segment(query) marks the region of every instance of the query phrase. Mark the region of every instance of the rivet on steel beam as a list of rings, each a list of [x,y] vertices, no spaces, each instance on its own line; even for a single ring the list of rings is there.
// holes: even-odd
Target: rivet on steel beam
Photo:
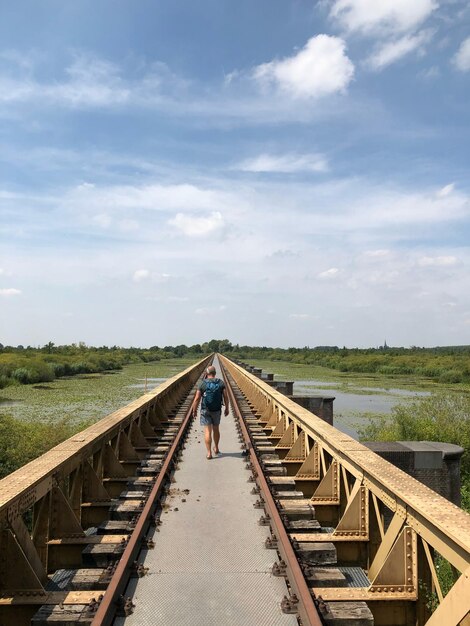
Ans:
[[[264,508],[264,500],[261,496],[254,504],[253,502],[253,507],[256,508],[260,509]]]
[[[270,516],[267,514],[261,516],[258,521],[258,525],[262,526],[266,526],[270,525]]]

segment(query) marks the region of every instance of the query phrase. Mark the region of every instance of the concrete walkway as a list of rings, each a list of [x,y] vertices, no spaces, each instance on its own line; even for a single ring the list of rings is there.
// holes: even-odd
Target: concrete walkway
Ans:
[[[126,595],[132,596],[136,605],[133,615],[125,619],[119,617],[115,623],[121,626],[156,625],[177,626],[296,626],[296,616],[282,614],[279,601],[288,592],[284,580],[270,575],[271,566],[277,558],[276,552],[265,548],[264,542],[269,530],[257,524],[262,511],[252,508],[257,497],[250,494],[253,484],[247,482],[249,474],[242,458],[233,416],[222,417],[221,429],[220,456],[211,460],[206,460],[202,426],[197,423],[192,425],[183,455],[162,514],[162,524],[154,537],[156,549],[143,553],[143,561],[150,573],[141,579],[131,580]]]

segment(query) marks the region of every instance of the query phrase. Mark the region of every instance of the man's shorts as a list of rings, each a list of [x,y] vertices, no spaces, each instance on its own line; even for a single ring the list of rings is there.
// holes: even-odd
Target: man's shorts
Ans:
[[[202,426],[211,425],[219,425],[221,418],[221,410],[217,411],[210,411],[202,407],[200,417],[200,423]]]

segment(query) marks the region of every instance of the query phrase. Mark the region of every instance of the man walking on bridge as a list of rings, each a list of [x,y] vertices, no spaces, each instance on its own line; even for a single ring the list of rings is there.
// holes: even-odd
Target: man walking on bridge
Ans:
[[[229,403],[228,394],[224,382],[216,377],[216,368],[210,365],[206,370],[206,377],[199,385],[192,407],[192,414],[196,417],[199,404],[202,397],[202,405],[201,409],[200,422],[204,429],[205,442],[207,450],[207,459],[212,459],[212,435],[214,442],[214,454],[218,456],[219,452],[220,429],[219,429],[222,407],[222,401],[225,406],[224,414],[226,417],[229,413]]]

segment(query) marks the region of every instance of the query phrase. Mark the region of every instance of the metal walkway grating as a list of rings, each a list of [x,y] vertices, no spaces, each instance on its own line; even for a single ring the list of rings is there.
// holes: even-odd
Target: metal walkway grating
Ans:
[[[131,580],[125,595],[132,596],[136,606],[133,614],[127,618],[117,618],[114,623],[118,626],[164,625],[183,626],[297,626],[296,616],[282,613],[280,603],[287,590],[284,579],[271,576],[271,566],[277,558],[276,552],[263,547],[269,529],[257,525],[261,512],[252,506],[257,497],[250,494],[252,484],[247,482],[249,474],[245,469],[245,461],[242,456],[232,415],[221,419],[221,456],[210,461],[206,460],[202,428],[198,422],[193,424],[169,494],[164,503],[159,531],[154,534],[155,548],[142,553],[140,559],[150,571],[144,578]]]

